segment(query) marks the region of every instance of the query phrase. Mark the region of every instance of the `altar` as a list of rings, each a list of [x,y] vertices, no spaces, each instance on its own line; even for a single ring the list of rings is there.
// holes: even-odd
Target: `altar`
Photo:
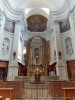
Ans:
[[[35,73],[35,83],[41,83],[42,82],[41,79],[41,75],[43,74],[37,73],[39,74]]]
[[[30,83],[33,84],[44,84],[45,82],[45,77],[41,74],[35,74],[32,76],[30,76]],[[43,77],[42,78],[42,76],[43,76]]]
[[[31,83],[35,84],[33,83],[37,84],[41,83],[39,84],[45,83],[45,77],[44,79],[45,75],[45,72],[41,71],[43,70],[37,67],[33,70],[33,73],[31,73],[30,78],[30,83]]]

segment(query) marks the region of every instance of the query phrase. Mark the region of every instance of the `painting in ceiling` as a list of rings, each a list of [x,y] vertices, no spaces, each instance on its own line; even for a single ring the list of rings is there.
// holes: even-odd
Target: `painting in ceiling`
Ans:
[[[32,32],[44,32],[47,28],[47,18],[41,15],[33,15],[27,18],[27,25],[28,25],[27,29]]]

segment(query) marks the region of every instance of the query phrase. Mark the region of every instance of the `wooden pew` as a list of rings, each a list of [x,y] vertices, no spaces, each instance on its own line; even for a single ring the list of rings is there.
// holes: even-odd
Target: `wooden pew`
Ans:
[[[62,88],[62,100],[75,100],[75,87],[64,87],[66,88]]]
[[[49,88],[50,95],[53,99],[56,98],[62,98],[62,88],[65,88],[70,87],[68,88],[73,87],[75,87],[75,81],[51,81],[49,85],[50,90]]]
[[[0,100],[3,100],[3,96],[0,96]]]
[[[0,88],[13,88],[13,99],[21,99],[24,93],[24,82],[18,81],[7,81],[5,82],[0,82]],[[0,95],[2,96],[1,93]]]
[[[13,100],[13,88],[0,88],[0,96],[1,94],[3,96],[3,100],[6,100],[4,99],[9,98],[9,100]]]

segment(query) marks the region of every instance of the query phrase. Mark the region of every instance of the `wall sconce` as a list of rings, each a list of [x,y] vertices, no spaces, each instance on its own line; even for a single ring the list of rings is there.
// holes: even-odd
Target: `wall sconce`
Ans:
[[[27,50],[26,52],[26,47],[24,47],[23,52],[23,54],[26,54]]]
[[[16,56],[16,52],[14,50],[13,54],[13,58],[15,61]]]
[[[62,58],[62,54],[60,50],[58,53],[58,54],[60,61]]]

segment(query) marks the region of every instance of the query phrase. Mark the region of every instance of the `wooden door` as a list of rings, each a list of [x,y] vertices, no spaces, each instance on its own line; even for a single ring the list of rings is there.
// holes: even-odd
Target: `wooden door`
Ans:
[[[68,75],[69,79],[71,79],[75,78],[75,60],[71,60],[73,61],[68,61],[66,62],[67,64]]]

